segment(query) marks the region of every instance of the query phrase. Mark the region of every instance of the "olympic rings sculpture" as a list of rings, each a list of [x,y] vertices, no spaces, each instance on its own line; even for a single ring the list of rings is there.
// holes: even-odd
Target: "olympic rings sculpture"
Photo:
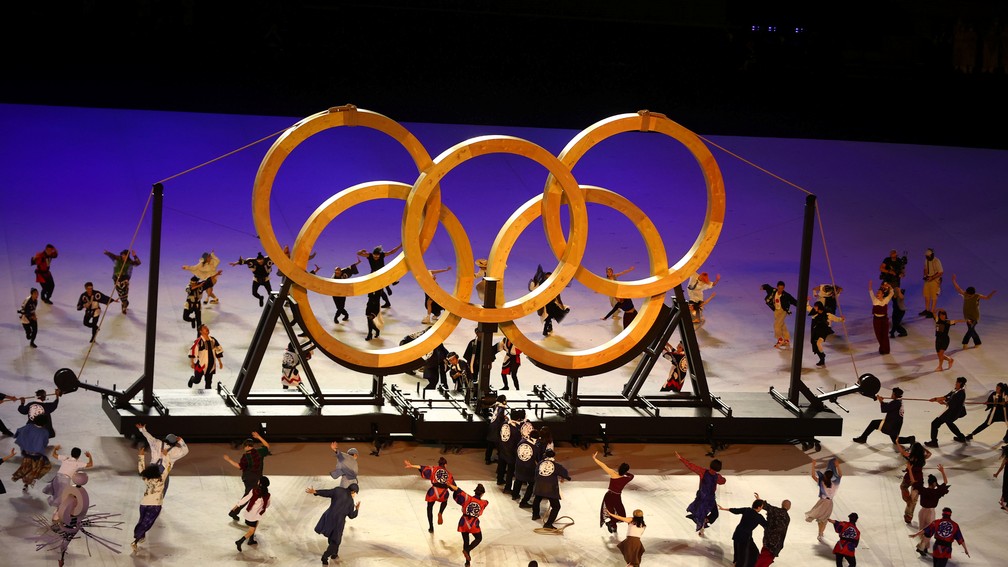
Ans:
[[[278,269],[292,281],[291,295],[300,305],[304,326],[319,348],[336,359],[361,367],[389,368],[407,364],[431,351],[446,339],[462,320],[499,324],[501,332],[532,359],[550,367],[572,370],[588,369],[607,363],[626,353],[645,336],[657,318],[666,293],[696,271],[710,255],[723,227],[726,205],[723,178],[711,152],[695,134],[660,114],[643,111],[613,116],[592,125],[574,137],[557,157],[528,140],[507,136],[482,136],[458,143],[433,159],[411,132],[385,116],[349,105],[330,109],[302,119],[277,139],[260,164],[253,188],[253,219],[263,247]],[[559,262],[545,282],[527,294],[508,302],[503,296],[503,285],[499,285],[494,308],[470,303],[474,282],[471,270],[458,269],[453,292],[449,293],[433,279],[422,257],[439,225],[445,229],[454,248],[456,266],[473,266],[474,258],[471,242],[458,219],[441,201],[440,182],[456,165],[489,154],[510,154],[527,158],[545,167],[549,173],[542,194],[530,199],[512,215],[498,233],[488,256],[487,277],[503,281],[507,259],[520,234],[536,219],[542,217],[549,246]],[[691,152],[701,169],[707,191],[707,206],[702,229],[689,250],[670,267],[663,242],[655,225],[639,208],[623,196],[603,188],[578,184],[571,170],[594,145],[617,134],[634,131],[659,133],[677,140]],[[381,132],[397,141],[411,156],[420,174],[412,184],[386,181],[362,183],[338,192],[319,206],[301,228],[288,258],[271,227],[270,204],[273,183],[284,159],[309,137],[324,130],[344,126],[361,126]],[[344,343],[327,331],[315,316],[307,297],[308,290],[325,295],[360,296],[383,288],[410,272],[424,291],[448,313],[417,339],[407,344],[383,349],[363,349]],[[309,255],[321,232],[339,215],[355,205],[377,199],[396,199],[406,201],[402,224],[403,251],[377,272],[338,281],[307,272]],[[575,278],[591,290],[608,296],[644,299],[640,312],[628,327],[606,343],[583,351],[554,351],[527,338],[513,322],[542,308]],[[649,254],[649,276],[633,281],[608,280],[581,265],[587,242],[587,203],[599,204],[621,212],[638,228]],[[568,206],[570,229],[565,236],[560,222],[562,205]]]

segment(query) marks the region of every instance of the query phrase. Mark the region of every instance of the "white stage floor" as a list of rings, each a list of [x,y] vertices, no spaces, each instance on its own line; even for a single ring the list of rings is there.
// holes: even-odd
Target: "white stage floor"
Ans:
[[[959,351],[962,324],[952,330],[954,370],[936,373],[932,325],[914,315],[921,310],[919,276],[924,248],[934,246],[947,271],[940,303],[956,318],[962,309],[949,275],[983,293],[1008,288],[1005,265],[1007,152],[807,140],[720,138],[714,141],[817,194],[835,281],[846,289],[839,302],[848,322],[827,344],[828,367],[817,370],[807,349],[803,376],[810,387],[842,388],[867,371],[881,378],[884,394],[898,384],[914,399],[945,394],[956,376],[966,376],[969,401],[981,401],[1006,372],[1000,352],[1008,340],[1005,295],[983,303],[983,348]],[[128,246],[153,183],[281,129],[299,119],[0,106],[0,117],[10,128],[0,154],[0,262],[9,267],[0,283],[0,309],[8,313],[0,346],[6,359],[0,391],[22,396],[51,385],[58,368],[80,369],[89,345],[75,303],[85,280],[110,293],[112,267],[100,252]],[[225,514],[243,486],[221,454],[239,455],[228,444],[198,444],[176,468],[164,510],[139,554],[128,553],[142,487],[135,473],[135,451],[101,413],[98,395],[83,390],[65,397],[55,415],[56,443],[93,452],[96,463],[87,486],[96,511],[122,513],[123,531],[110,536],[124,545],[122,556],[74,542],[67,565],[294,564],[317,564],[325,540],[311,531],[325,502],[303,493],[306,486],[329,487],[330,451],[324,443],[276,443],[266,466],[275,499],[257,535],[261,545],[238,554],[232,543],[241,533]],[[786,390],[791,353],[773,350],[772,322],[758,285],[783,278],[795,292],[803,194],[714,149],[725,176],[729,207],[724,232],[705,269],[723,276],[698,337],[713,392]],[[858,395],[839,399],[849,409],[842,438],[823,438],[821,453],[804,452],[792,445],[732,445],[719,453],[729,482],[718,491],[721,505],[746,506],[755,490],[775,504],[787,497],[794,503],[787,542],[777,566],[833,562],[831,547],[815,542],[816,530],[801,514],[815,503],[816,487],[807,474],[811,458],[841,457],[846,475],[834,507],[837,519],[858,511],[863,536],[857,555],[863,565],[902,565],[920,562],[901,517],[899,460],[879,433],[867,447],[850,442],[878,412],[878,405]],[[212,248],[227,262],[259,251],[249,210],[251,183],[267,145],[261,145],[166,184],[165,244],[160,286],[156,388],[180,389],[188,368],[185,354],[192,330],[179,319],[188,273],[178,269]],[[401,468],[404,457],[420,464],[436,461],[440,448],[398,441],[375,458],[361,447],[361,515],[346,529],[341,565],[462,565],[461,539],[454,529],[459,513],[453,503],[433,537],[426,532],[423,480]],[[623,565],[613,537],[597,526],[598,507],[607,482],[587,451],[561,444],[557,454],[575,479],[563,485],[563,511],[578,522],[561,536],[536,535],[528,515],[492,488],[473,565]],[[729,565],[735,517],[727,513],[700,539],[683,516],[698,481],[674,459],[675,450],[697,462],[706,462],[704,445],[613,444],[612,466],[626,460],[638,476],[623,495],[627,509],[642,508],[648,519],[646,565]],[[953,564],[998,565],[1008,516],[997,508],[1001,480],[993,480],[1003,425],[982,432],[971,445],[954,444],[946,430],[927,472],[943,462],[953,489],[941,504],[953,507],[973,556],[970,560],[956,547]],[[637,179],[638,169],[663,168],[661,143],[655,156],[613,148],[605,157],[622,161],[607,180],[605,168],[574,170],[579,180],[626,193],[660,223],[672,257],[678,257],[696,235],[699,191],[675,192],[693,178],[677,178],[672,189],[656,179]],[[506,160],[489,159],[492,172],[460,171],[460,186],[479,186],[483,201],[445,185],[445,199],[472,233],[478,256],[515,206],[541,189],[541,179]],[[390,177],[411,183],[409,168],[367,137],[362,148],[339,146],[335,155],[367,171],[359,180],[342,170],[321,182],[293,163],[296,180],[273,209],[281,242],[292,242],[304,218],[327,196],[356,182]],[[130,314],[111,310],[80,377],[103,386],[124,388],[141,374],[147,287],[146,265],[133,278]],[[894,340],[891,355],[878,356],[870,325],[867,285],[890,248],[909,250],[907,337]],[[226,268],[217,290],[222,302],[204,310],[204,318],[226,349],[225,383],[232,383],[259,316],[245,267]],[[31,515],[47,512],[40,484],[26,494],[10,479],[18,460],[0,466],[8,493],[0,498],[0,545],[18,565],[52,565],[55,553],[34,551]],[[327,229],[318,247],[322,272],[353,261],[356,249],[398,245],[398,210],[373,207],[353,223]],[[610,305],[576,282],[562,296],[574,310],[546,343],[556,348],[587,348],[613,336],[619,325],[598,320]],[[34,282],[28,259],[49,241],[57,246],[55,306],[40,306],[38,350],[28,348],[14,313]],[[434,154],[472,135],[502,133],[526,137],[558,153],[574,131],[423,124],[409,126]],[[628,280],[648,269],[639,240],[621,241],[626,221],[602,211],[596,215],[608,232],[593,239],[586,261],[593,269],[637,267]],[[380,346],[390,346],[420,326],[422,292],[406,278],[395,290]],[[551,256],[531,230],[509,261],[509,297]],[[446,456],[462,488],[494,484],[480,448]],[[370,383],[317,356],[312,364],[324,388],[366,389]],[[904,432],[925,439],[938,405],[908,401]],[[279,333],[268,351],[256,389],[276,389],[284,338]],[[363,347],[363,301],[349,299],[350,323],[331,330]],[[617,391],[630,369],[583,381],[583,394]],[[523,394],[541,382],[561,392],[564,379],[545,375],[528,363],[522,366]],[[829,271],[817,232],[811,285],[829,281]],[[450,247],[437,242],[426,258],[430,266],[450,264]],[[462,351],[473,326],[464,322],[448,342],[449,349]],[[14,403],[4,403],[0,415],[12,430],[23,423]],[[669,367],[660,360],[643,393],[656,393]],[[135,249],[148,260],[149,216],[142,224]],[[315,296],[316,310],[331,318],[332,301]],[[974,409],[959,425],[970,431],[983,417]],[[636,194],[617,184],[624,174],[643,187]],[[537,320],[532,316],[519,323],[528,334],[537,332]],[[411,391],[416,378],[394,377]],[[312,159],[325,158],[327,147],[315,147]],[[13,441],[2,438],[0,453],[9,452]],[[494,187],[475,185],[480,174]]]

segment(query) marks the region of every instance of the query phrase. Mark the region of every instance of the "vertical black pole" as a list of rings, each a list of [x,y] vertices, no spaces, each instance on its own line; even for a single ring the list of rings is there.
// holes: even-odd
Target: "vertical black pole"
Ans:
[[[810,194],[806,197],[798,285],[795,296],[797,302],[792,357],[792,362],[788,400],[797,405],[799,394],[799,386],[801,382],[802,357],[804,344],[805,326],[807,315],[805,305],[809,289],[809,280],[816,200],[815,196]]]
[[[148,408],[154,404],[153,390],[157,325],[157,316],[161,246],[163,207],[163,187],[161,183],[153,184],[153,201],[149,266],[147,302],[146,328],[143,385],[143,405]]]
[[[498,329],[498,325],[494,323],[478,323],[478,346],[479,360],[477,381],[476,396],[472,401],[473,407],[479,408],[480,401],[489,390],[489,383],[492,364],[494,359],[493,342],[493,335]],[[496,304],[497,287],[499,283],[498,278],[485,277],[484,307],[494,308]]]

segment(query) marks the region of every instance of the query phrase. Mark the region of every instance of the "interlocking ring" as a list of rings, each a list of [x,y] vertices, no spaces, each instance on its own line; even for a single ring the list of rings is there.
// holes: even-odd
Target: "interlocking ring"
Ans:
[[[710,254],[724,224],[725,198],[722,176],[712,154],[696,135],[664,116],[646,111],[615,116],[594,124],[577,135],[557,157],[527,140],[504,136],[484,136],[458,143],[433,160],[415,137],[402,126],[381,115],[347,106],[316,114],[298,123],[277,140],[260,165],[253,193],[253,215],[263,246],[280,270],[294,282],[290,293],[300,303],[305,327],[321,349],[336,358],[358,366],[388,368],[411,362],[443,342],[462,319],[500,324],[501,331],[532,359],[546,366],[574,370],[595,367],[620,357],[648,333],[660,311],[664,294],[697,270]],[[452,168],[474,157],[498,153],[520,155],[543,165],[549,173],[543,193],[529,200],[514,213],[498,234],[489,253],[487,276],[503,280],[506,260],[519,235],[534,219],[542,217],[548,242],[559,263],[547,280],[533,291],[511,302],[503,298],[503,286],[498,286],[497,307],[488,308],[470,303],[474,277],[466,270],[458,270],[454,292],[448,294],[431,276],[422,257],[440,223],[452,241],[457,266],[473,265],[472,245],[457,218],[441,202],[439,182]],[[651,220],[633,203],[613,191],[577,183],[571,169],[592,146],[612,136],[629,131],[656,132],[676,139],[690,151],[703,171],[708,199],[703,228],[689,251],[670,268],[661,237]],[[294,148],[310,136],[327,128],[359,125],[378,130],[396,139],[412,156],[420,174],[412,186],[395,182],[374,182],[358,184],[331,197],[312,214],[300,231],[289,258],[284,254],[273,232],[268,209],[272,184],[281,163]],[[308,289],[326,295],[354,296],[375,291],[402,277],[409,269],[423,291],[448,312],[416,341],[392,348],[363,350],[351,347],[329,334],[317,320],[306,297]],[[337,215],[356,204],[380,198],[403,199],[402,253],[379,271],[360,277],[338,280],[310,274],[306,269],[310,253],[321,232]],[[534,343],[519,331],[514,321],[544,306],[575,278],[588,288],[608,296],[644,299],[640,312],[630,325],[610,341],[585,351],[556,352]],[[642,234],[649,257],[650,276],[636,281],[616,281],[603,278],[581,266],[587,240],[587,201],[622,211]],[[568,204],[571,228],[566,238],[560,224],[560,208]]]

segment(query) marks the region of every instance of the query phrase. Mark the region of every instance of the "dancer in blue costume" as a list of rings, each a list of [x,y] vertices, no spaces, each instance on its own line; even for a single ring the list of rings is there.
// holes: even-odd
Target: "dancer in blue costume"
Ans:
[[[695,521],[698,534],[702,537],[705,528],[715,522],[719,514],[715,497],[715,493],[718,485],[725,484],[726,480],[719,472],[722,468],[722,462],[717,459],[712,460],[708,468],[704,468],[692,463],[676,452],[676,455],[685,466],[700,477],[699,487],[694,500],[687,508],[687,517]]]

